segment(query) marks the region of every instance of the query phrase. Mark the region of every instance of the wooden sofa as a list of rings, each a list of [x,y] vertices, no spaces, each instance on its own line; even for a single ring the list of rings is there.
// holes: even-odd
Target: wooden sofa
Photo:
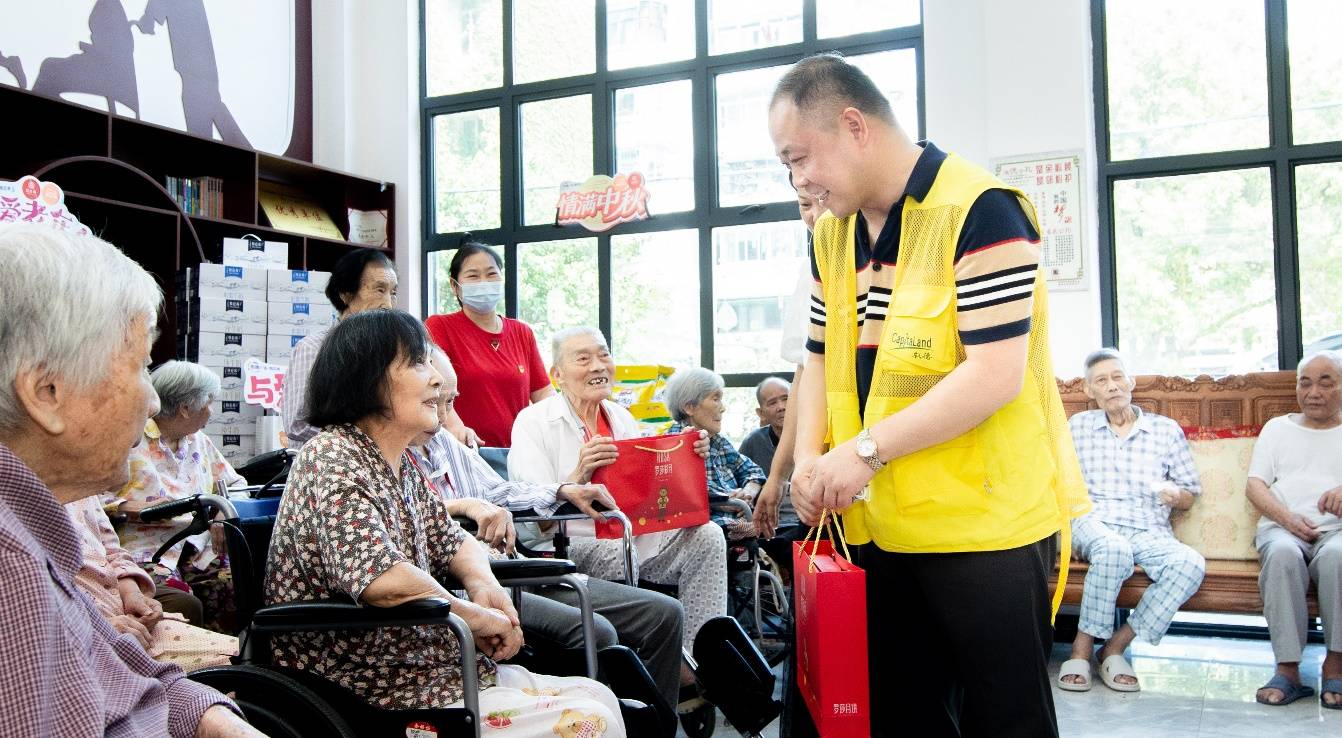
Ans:
[[[1200,460],[1199,438],[1216,435],[1216,431],[1246,430],[1263,426],[1270,418],[1297,411],[1294,372],[1283,371],[1234,375],[1216,379],[1204,375],[1194,379],[1164,376],[1138,376],[1133,401],[1144,410],[1171,417],[1186,429],[1206,429],[1193,437],[1195,462]],[[1181,609],[1195,611],[1261,614],[1263,605],[1258,588],[1259,563],[1251,552],[1230,558],[1212,558],[1179,521],[1180,512],[1175,515],[1176,534],[1207,557],[1206,575],[1200,589]],[[1083,393],[1081,378],[1058,382],[1067,416],[1095,407]],[[1133,608],[1151,581],[1138,567],[1122,587],[1116,605],[1121,608]],[[1064,603],[1080,604],[1087,564],[1073,559],[1067,580]],[[1246,503],[1238,506],[1234,514],[1241,552],[1246,534],[1250,535],[1256,520]],[[1251,441],[1240,442],[1243,471],[1247,471],[1247,449]],[[1310,612],[1317,617],[1317,602],[1312,589],[1309,595]],[[1232,491],[1242,503],[1244,487]],[[1204,489],[1209,481],[1200,463],[1199,469],[1204,475]]]

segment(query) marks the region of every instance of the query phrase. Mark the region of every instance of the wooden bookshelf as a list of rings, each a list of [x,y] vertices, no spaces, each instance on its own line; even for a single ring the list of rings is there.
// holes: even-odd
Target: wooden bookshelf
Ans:
[[[0,140],[6,143],[0,158],[0,180],[15,180],[29,173],[62,186],[70,211],[92,230],[134,258],[155,276],[165,293],[165,306],[153,360],[160,362],[175,357],[175,276],[180,269],[222,260],[222,239],[252,233],[265,240],[289,243],[290,269],[330,270],[338,258],[362,245],[288,232],[269,226],[257,196],[265,182],[296,189],[327,211],[343,235],[348,236],[348,208],[388,210],[388,243],[395,243],[395,185],[333,170],[302,161],[251,150],[0,85]],[[219,177],[223,182],[223,218],[184,214],[164,187],[167,177]]]

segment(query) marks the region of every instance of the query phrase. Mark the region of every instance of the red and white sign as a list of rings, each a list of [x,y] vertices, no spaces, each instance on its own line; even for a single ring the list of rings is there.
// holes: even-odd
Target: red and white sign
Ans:
[[[613,178],[605,175],[594,175],[579,185],[567,183],[562,190],[557,203],[557,223],[561,225],[578,224],[593,232],[603,232],[621,223],[648,218],[647,203],[649,197],[644,176],[637,171],[626,174],[617,174]]]
[[[284,380],[287,370],[285,366],[266,363],[252,356],[243,364],[243,374],[244,402],[280,412],[283,393]]]
[[[63,191],[56,183],[40,181],[32,176],[25,176],[16,182],[0,181],[0,222],[25,222],[47,224],[56,229],[87,236],[91,231],[67,210]]]

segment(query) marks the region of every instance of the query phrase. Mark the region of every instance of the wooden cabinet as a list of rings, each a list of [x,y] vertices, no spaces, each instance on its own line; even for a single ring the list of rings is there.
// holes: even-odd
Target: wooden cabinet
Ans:
[[[175,357],[175,276],[179,270],[204,262],[219,263],[222,259],[222,239],[252,233],[265,240],[288,242],[290,269],[329,270],[341,256],[362,245],[282,231],[269,226],[259,202],[259,190],[268,183],[297,191],[323,208],[347,238],[349,231],[347,208],[388,211],[387,244],[394,243],[396,222],[394,185],[195,136],[182,132],[0,85],[0,179],[11,180],[30,174],[62,186],[69,210],[98,235],[117,246],[153,273],[164,291],[165,305],[154,355],[155,363]],[[224,185],[222,218],[185,214],[164,187],[168,177],[218,177]]]

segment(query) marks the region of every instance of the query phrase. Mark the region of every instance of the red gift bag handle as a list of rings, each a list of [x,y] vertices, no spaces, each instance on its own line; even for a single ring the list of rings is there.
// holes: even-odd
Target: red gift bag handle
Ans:
[[[669,448],[663,449],[634,445],[633,448],[643,451],[657,453],[671,453],[680,449],[684,443],[684,439],[683,436],[675,446]]]
[[[837,552],[838,548],[835,544],[835,530],[838,530],[838,540],[843,550],[843,556],[851,565],[852,559],[846,541],[843,529],[835,522],[840,514],[832,511],[828,508],[824,508],[818,524],[807,535],[803,540],[802,547],[804,551],[812,533],[816,534],[810,555],[808,571],[813,573],[817,570],[814,563],[818,550],[818,545],[820,541],[820,532],[822,528],[826,531],[833,551]]]

